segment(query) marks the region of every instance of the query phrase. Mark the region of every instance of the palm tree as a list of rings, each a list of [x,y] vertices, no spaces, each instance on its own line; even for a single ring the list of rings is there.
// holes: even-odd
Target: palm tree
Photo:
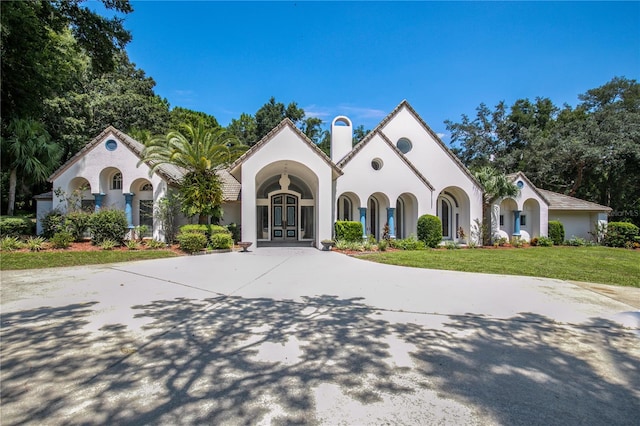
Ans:
[[[227,166],[241,155],[248,148],[233,135],[221,128],[210,128],[201,122],[196,125],[184,124],[179,131],[171,131],[165,136],[154,138],[147,143],[142,153],[142,161],[147,162],[151,167],[150,174],[154,173],[162,164],[171,164],[179,167],[185,171],[184,177],[179,184],[179,191],[181,196],[182,212],[189,216],[199,214],[199,223],[206,223],[209,216],[217,213],[222,202],[222,189],[216,172],[219,168]]]
[[[9,181],[8,208],[7,214],[11,217],[14,213],[17,183],[19,176],[24,181],[35,183],[45,182],[57,165],[62,153],[60,146],[52,142],[49,135],[40,122],[30,119],[12,119],[8,126],[7,131],[8,137],[2,139],[2,148],[3,160],[10,171]]]
[[[494,201],[500,198],[507,197],[514,197],[520,194],[520,190],[517,185],[510,180],[506,175],[489,166],[486,166],[481,168],[474,173],[476,180],[480,183],[484,190],[483,197],[483,220],[484,228],[483,239],[484,243],[489,243],[492,237],[491,232],[491,206]]]

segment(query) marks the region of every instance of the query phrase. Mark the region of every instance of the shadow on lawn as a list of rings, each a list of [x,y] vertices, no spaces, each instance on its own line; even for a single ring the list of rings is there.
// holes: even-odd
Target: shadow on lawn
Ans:
[[[634,424],[640,409],[640,357],[637,337],[600,318],[581,328],[560,326],[541,315],[524,314],[505,320],[468,316],[450,316],[440,328],[389,320],[359,299],[340,299],[328,295],[305,298],[304,303],[234,297],[201,300],[175,299],[132,307],[138,317],[149,319],[146,331],[152,334],[147,343],[136,342],[123,324],[110,325],[97,332],[82,331],[91,319],[93,303],[2,314],[2,424],[40,423],[93,424],[133,423],[212,424],[254,424],[276,413],[273,422],[291,424],[316,423],[317,387],[324,384],[336,385],[345,397],[366,407],[387,400],[392,396],[407,396],[408,403],[420,406],[424,392],[469,405],[479,420],[505,424]],[[397,347],[389,347],[392,341],[404,343],[412,361],[407,365],[395,363]],[[448,419],[432,416],[426,403],[423,421]],[[597,357],[608,361],[595,365],[589,361]],[[374,422],[394,421],[372,418]]]

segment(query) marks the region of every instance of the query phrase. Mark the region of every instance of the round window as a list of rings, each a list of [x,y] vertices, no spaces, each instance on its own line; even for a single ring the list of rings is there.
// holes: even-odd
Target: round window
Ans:
[[[398,140],[396,145],[399,150],[404,154],[406,154],[411,151],[412,147],[412,145],[411,141],[407,138],[402,137]]]
[[[518,181],[516,185],[517,185],[518,188],[522,189],[524,186],[524,182],[522,181]]]
[[[115,151],[117,147],[117,143],[115,140],[111,139],[110,139],[106,141],[105,146],[107,150],[111,151]]]
[[[379,170],[383,167],[383,163],[381,159],[377,158],[376,158],[371,161],[371,166],[375,171]]]

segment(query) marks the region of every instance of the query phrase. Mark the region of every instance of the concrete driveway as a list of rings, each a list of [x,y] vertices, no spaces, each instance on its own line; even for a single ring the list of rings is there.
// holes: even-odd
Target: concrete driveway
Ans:
[[[574,284],[557,280],[412,269],[376,264],[313,249],[262,249],[251,252],[176,258],[115,265],[2,273],[1,363],[1,424],[14,424],[468,424],[639,424],[640,402],[640,289],[625,289],[625,303]]]

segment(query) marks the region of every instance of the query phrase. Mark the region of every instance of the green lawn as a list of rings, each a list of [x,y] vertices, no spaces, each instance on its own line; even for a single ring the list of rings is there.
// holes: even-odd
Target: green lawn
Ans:
[[[359,255],[359,258],[387,264],[434,269],[515,275],[533,276],[625,286],[640,287],[640,250],[631,250],[603,247],[533,247],[522,249],[480,249],[401,251]]]
[[[44,268],[68,266],[76,266],[94,264],[114,263],[138,260],[165,258],[177,256],[174,252],[168,250],[112,251],[68,251],[24,252],[2,252],[0,255],[0,270],[7,270],[36,269]]]

